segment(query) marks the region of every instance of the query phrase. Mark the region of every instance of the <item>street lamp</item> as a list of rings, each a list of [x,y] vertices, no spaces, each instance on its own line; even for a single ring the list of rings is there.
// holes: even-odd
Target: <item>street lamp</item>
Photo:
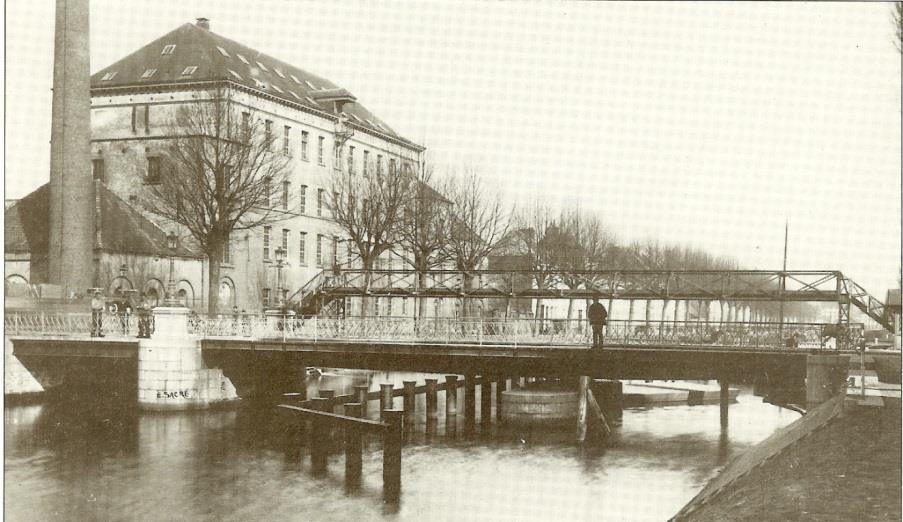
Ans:
[[[286,252],[284,248],[280,247],[275,250],[275,256],[277,272],[277,306],[281,308],[283,305],[283,294],[281,286],[281,271],[285,263],[285,258]]]
[[[167,241],[167,246],[170,254],[169,257],[169,279],[167,285],[167,291],[166,302],[167,306],[179,306],[180,304],[176,298],[175,292],[174,269],[174,257],[178,244],[178,237],[174,232],[170,232],[166,237]]]

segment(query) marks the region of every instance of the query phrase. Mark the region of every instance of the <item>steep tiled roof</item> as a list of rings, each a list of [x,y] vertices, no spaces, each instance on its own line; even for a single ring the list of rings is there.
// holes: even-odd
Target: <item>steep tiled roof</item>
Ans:
[[[185,24],[94,74],[91,79],[91,89],[157,87],[199,82],[226,81],[300,107],[334,116],[332,102],[318,101],[323,90],[351,94],[330,81],[193,24]],[[418,146],[403,138],[358,102],[345,104],[342,111],[348,114],[350,125],[404,142],[414,147]]]
[[[95,246],[109,252],[159,256],[168,256],[170,252],[167,246],[166,233],[103,185],[98,183],[100,193],[101,233]],[[5,252],[28,252],[38,257],[46,256],[49,246],[49,184],[45,184],[6,210],[4,218],[5,237],[4,242]],[[181,257],[198,257],[199,254],[181,242],[175,254]]]

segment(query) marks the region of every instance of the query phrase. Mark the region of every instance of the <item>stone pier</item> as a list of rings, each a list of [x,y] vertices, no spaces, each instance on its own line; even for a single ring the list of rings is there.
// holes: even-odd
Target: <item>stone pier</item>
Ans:
[[[237,399],[236,391],[229,379],[223,375],[222,370],[206,368],[202,358],[200,340],[189,336],[187,332],[189,309],[182,307],[158,307],[153,310],[155,327],[153,337],[139,340],[138,367],[138,405],[143,410],[180,410],[205,408],[217,403]]]

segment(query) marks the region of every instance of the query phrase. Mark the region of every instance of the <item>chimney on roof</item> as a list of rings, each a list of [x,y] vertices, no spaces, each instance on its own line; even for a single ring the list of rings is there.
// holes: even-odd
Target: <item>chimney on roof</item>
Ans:
[[[209,19],[201,17],[196,19],[196,25],[201,28],[209,31],[210,29],[210,23]]]

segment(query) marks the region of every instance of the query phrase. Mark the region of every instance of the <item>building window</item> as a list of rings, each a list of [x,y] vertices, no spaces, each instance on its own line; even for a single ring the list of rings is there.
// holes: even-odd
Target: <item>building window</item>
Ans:
[[[243,79],[240,74],[239,74],[235,71],[231,69],[228,69],[231,75],[237,79],[241,81],[243,81]]]
[[[333,236],[332,239],[331,258],[332,266],[334,267],[338,266],[338,245],[339,241],[337,236]]]
[[[381,155],[377,155],[376,166],[376,174],[378,179],[380,179],[382,175],[383,156],[380,154]]]
[[[282,229],[282,248],[285,254],[285,258],[288,259],[289,247],[289,243],[290,229]]]
[[[299,189],[299,212],[303,215],[306,211],[306,199],[307,185],[301,185]]]
[[[319,268],[323,266],[323,242],[324,236],[320,234],[317,235],[316,256],[316,264]]]
[[[268,72],[270,72],[269,71],[265,65],[258,61],[256,61],[256,63],[263,71]]]
[[[301,131],[301,156],[302,160],[307,161],[308,159],[308,131]]]
[[[302,265],[306,265],[306,259],[305,261],[306,251],[306,239],[307,233],[302,231],[303,232],[299,232],[300,237],[299,238],[299,263]]]
[[[146,69],[140,78],[143,79],[148,79],[150,78],[156,73],[157,69],[153,68],[149,68],[151,69]]]
[[[272,208],[272,195],[273,193],[271,183],[271,179],[268,177],[264,179],[264,194],[265,202],[264,204],[266,208]]]
[[[113,80],[117,73],[118,72],[115,71],[111,72],[105,73],[101,80],[101,81],[105,81],[104,82]]]
[[[348,162],[348,174],[354,174],[354,154],[355,146],[349,146],[347,162]]]
[[[217,47],[218,50],[224,57],[231,58],[230,54],[222,47],[218,46]]]
[[[290,147],[290,134],[291,126],[284,126],[283,145],[283,152],[285,155],[289,155]]]
[[[282,185],[281,205],[283,210],[288,210],[288,206],[290,190],[290,182],[284,181]]]
[[[242,112],[241,127],[242,139],[245,143],[249,140],[250,136],[250,112]]]
[[[246,58],[242,55],[237,53],[236,55],[244,64],[249,65],[251,65],[250,64]]]
[[[182,71],[181,76],[192,76],[197,69],[197,66],[188,66]]]
[[[363,157],[362,172],[364,177],[368,177],[368,169],[369,155],[369,151],[365,150],[363,152]]]
[[[265,120],[265,138],[266,148],[268,151],[272,151],[272,146],[273,136],[272,132],[273,122],[270,120]]]
[[[396,173],[396,161],[394,158],[389,160],[389,170],[388,172],[390,176],[394,176]]]
[[[161,158],[158,156],[149,156],[147,159],[147,171],[145,181],[148,184],[159,184],[161,181]]]
[[[337,141],[334,145],[334,166],[333,164],[335,170],[341,170],[341,157],[342,147]]]
[[[268,307],[270,303],[270,289],[265,287],[262,291],[263,303],[265,307]]]
[[[161,53],[161,55],[172,55],[175,49],[176,49],[176,45],[172,44],[168,45],[166,45],[163,49]]]
[[[232,249],[231,238],[227,237],[224,243],[223,248],[223,255],[222,262],[225,264],[232,264]]]
[[[270,238],[271,226],[265,226],[263,229],[263,260],[270,260]]]
[[[322,135],[318,139],[318,164],[324,165],[324,149],[325,139]]]
[[[101,157],[96,159],[92,159],[92,176],[94,180],[106,181],[105,180],[104,161]]]
[[[324,193],[324,189],[318,189],[317,196],[317,216],[323,216]]]

